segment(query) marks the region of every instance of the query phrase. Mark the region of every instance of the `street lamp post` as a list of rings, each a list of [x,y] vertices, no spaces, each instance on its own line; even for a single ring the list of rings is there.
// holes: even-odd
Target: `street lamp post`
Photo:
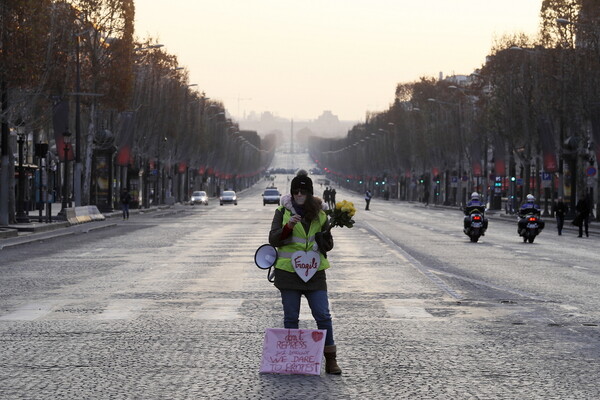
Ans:
[[[17,141],[18,143],[18,147],[19,167],[18,165],[19,178],[17,208],[16,221],[19,223],[29,223],[29,217],[25,210],[24,200],[26,180],[25,179],[25,174],[23,166],[23,146],[25,142],[25,138],[23,133],[19,132]]]

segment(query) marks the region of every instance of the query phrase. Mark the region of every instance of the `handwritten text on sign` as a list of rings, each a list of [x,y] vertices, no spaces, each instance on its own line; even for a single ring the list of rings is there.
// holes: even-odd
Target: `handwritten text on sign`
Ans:
[[[320,375],[321,366],[323,355],[325,334],[326,330],[287,329],[275,328],[270,328],[265,330],[265,335],[260,372],[265,373]]]
[[[294,269],[299,277],[305,282],[311,279],[317,271],[320,265],[320,257],[319,253],[312,251],[307,252],[301,251],[297,251],[292,254],[292,262]]]

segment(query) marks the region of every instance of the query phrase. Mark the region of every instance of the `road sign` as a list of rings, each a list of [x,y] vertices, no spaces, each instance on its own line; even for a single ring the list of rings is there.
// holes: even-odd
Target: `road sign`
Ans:
[[[551,188],[552,174],[548,172],[542,172],[541,176],[542,182],[542,187],[545,188]]]
[[[591,166],[586,169],[586,175],[589,177],[595,176],[597,172],[596,168],[595,168]]]
[[[457,188],[458,186],[458,177],[456,176],[452,176],[451,179],[451,185],[449,185],[453,188]]]

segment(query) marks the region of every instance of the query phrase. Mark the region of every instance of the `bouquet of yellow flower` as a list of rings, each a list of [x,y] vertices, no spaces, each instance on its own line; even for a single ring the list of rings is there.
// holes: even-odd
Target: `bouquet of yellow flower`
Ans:
[[[345,200],[340,201],[342,202],[337,202],[334,209],[327,210],[326,212],[330,219],[329,220],[330,225],[329,230],[335,226],[352,228],[355,222],[352,218],[355,214],[356,210],[353,203]]]

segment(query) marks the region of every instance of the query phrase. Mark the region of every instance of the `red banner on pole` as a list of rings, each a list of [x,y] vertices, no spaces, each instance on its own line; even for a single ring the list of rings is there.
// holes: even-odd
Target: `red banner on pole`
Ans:
[[[552,126],[549,120],[545,118],[540,120],[538,127],[538,131],[543,155],[543,167],[545,172],[554,172],[558,171],[558,166],[556,154],[556,149],[554,144],[553,131]]]
[[[500,137],[496,137],[494,147],[494,172],[496,176],[506,176],[506,155],[505,146]]]

